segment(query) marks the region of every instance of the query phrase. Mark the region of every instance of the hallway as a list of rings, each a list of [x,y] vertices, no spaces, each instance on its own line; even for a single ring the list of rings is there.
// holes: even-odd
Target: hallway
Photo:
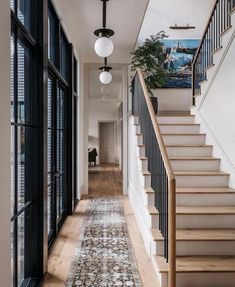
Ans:
[[[121,173],[116,165],[92,167],[89,170],[89,195],[84,197],[79,203],[73,216],[68,217],[58,236],[49,258],[48,273],[44,285],[46,287],[53,286],[141,286],[138,280],[142,281],[142,286],[147,287],[159,286],[152,266],[147,256],[143,242],[135,219],[127,197],[122,195],[122,180]],[[116,264],[113,265],[114,269],[119,267],[119,277],[123,280],[109,281],[113,278],[118,279],[117,272],[110,273],[110,262],[106,265],[107,261],[112,257],[120,260],[120,256],[124,258],[120,263],[124,263],[121,267]],[[97,282],[98,278],[104,279],[106,275],[106,283]],[[94,270],[83,274],[81,273],[89,267]],[[96,265],[90,265],[87,255],[91,262],[97,260]],[[136,260],[138,272],[134,267]],[[110,223],[112,226],[112,232],[109,231]],[[94,249],[94,242],[99,242]],[[67,277],[71,278],[66,285]],[[72,274],[76,269],[76,277]],[[98,273],[106,271],[106,274],[100,274]],[[110,246],[106,247],[111,239]],[[73,267],[70,269],[71,261]],[[100,244],[103,238],[103,244]],[[93,276],[92,272],[97,275]],[[117,252],[115,256],[115,249]]]

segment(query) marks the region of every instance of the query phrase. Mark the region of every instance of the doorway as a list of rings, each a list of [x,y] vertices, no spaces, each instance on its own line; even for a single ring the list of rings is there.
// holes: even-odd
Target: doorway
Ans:
[[[115,122],[99,122],[99,158],[100,164],[115,164],[116,162],[116,148],[117,150],[116,143],[116,127]]]

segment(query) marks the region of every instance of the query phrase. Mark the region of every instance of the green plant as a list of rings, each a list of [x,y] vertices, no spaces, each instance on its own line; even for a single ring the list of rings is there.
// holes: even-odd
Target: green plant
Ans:
[[[131,53],[132,57],[131,66],[132,64],[131,70],[134,71],[138,68],[141,68],[145,81],[148,90],[151,94],[151,90],[154,90],[163,86],[165,82],[165,71],[163,67],[163,62],[164,64],[165,57],[163,49],[163,44],[162,40],[167,37],[164,31],[159,31],[156,35],[152,35],[144,41],[144,43],[138,47],[135,51]]]

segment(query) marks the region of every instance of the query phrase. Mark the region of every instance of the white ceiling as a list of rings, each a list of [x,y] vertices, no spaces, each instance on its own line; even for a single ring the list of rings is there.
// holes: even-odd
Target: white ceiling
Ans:
[[[111,71],[113,78],[112,83],[108,85],[104,85],[99,81],[99,77],[100,71],[96,69],[90,69],[89,72],[89,100],[97,100],[104,101],[121,102],[122,100],[122,70],[113,70]]]
[[[161,30],[164,30],[169,37],[173,39],[199,39],[201,38],[207,22],[209,18],[210,13],[215,2],[215,0],[150,0],[143,23],[138,39],[138,44],[142,43],[146,38],[153,34],[155,34]],[[169,29],[169,26],[174,26],[175,24],[179,25],[186,25],[195,26],[197,29],[183,30],[175,30]]]
[[[94,34],[94,31],[102,26],[102,2],[99,0],[53,0],[57,10],[62,20],[63,25],[68,29],[70,37],[74,38],[72,42],[79,48],[79,53],[86,61],[93,62],[100,62],[100,58],[95,55],[94,48],[94,44],[97,38]],[[111,62],[124,62],[129,60],[130,53],[134,48],[142,22],[149,0],[110,0],[107,4],[107,27],[114,30],[116,34],[112,37],[115,48],[114,52],[110,58]]]

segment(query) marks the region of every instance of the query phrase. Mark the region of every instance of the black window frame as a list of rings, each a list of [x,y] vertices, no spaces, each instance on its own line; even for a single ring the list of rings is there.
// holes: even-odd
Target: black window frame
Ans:
[[[58,24],[58,30],[56,28],[55,39],[48,41],[52,41],[57,44],[57,52],[56,56],[57,62],[53,63],[49,58],[48,61],[48,70],[49,74],[56,82],[56,86],[64,88],[65,94],[65,143],[64,141],[65,149],[65,185],[64,199],[65,209],[64,213],[58,222],[55,221],[56,215],[56,208],[53,209],[54,214],[52,216],[54,224],[53,233],[49,235],[48,242],[49,252],[50,252],[57,235],[64,221],[67,216],[72,214],[74,209],[74,186],[73,184],[75,175],[74,170],[74,160],[73,153],[74,155],[73,134],[74,119],[73,116],[73,48],[72,44],[70,44],[65,32],[62,27],[53,5],[51,1],[49,3],[49,15],[55,17],[54,21]],[[63,59],[62,54],[62,42],[66,43],[65,64],[65,73],[63,73],[62,68],[63,67],[62,62]],[[54,93],[58,92],[54,89]],[[56,146],[56,143],[53,144]],[[55,206],[55,203],[52,205]],[[54,98],[56,95],[54,94]]]
[[[43,278],[45,267],[45,252],[44,211],[43,206],[45,179],[43,172],[45,160],[44,153],[44,142],[45,138],[43,124],[44,126],[43,109],[46,92],[47,93],[45,80],[47,52],[45,48],[48,44],[45,35],[47,35],[47,31],[44,20],[47,19],[47,0],[42,0],[32,1],[32,8],[30,18],[30,24],[31,28],[24,26],[22,22],[18,17],[17,0],[14,0],[14,11],[11,9],[11,31],[14,43],[14,54],[12,55],[14,64],[12,72],[14,91],[14,113],[15,119],[11,121],[11,125],[14,129],[15,140],[14,147],[14,214],[12,214],[11,221],[14,227],[12,239],[16,247],[18,244],[18,227],[17,219],[24,214],[24,258],[24,279],[20,286],[38,286]],[[28,85],[30,90],[24,93],[24,98],[28,92],[30,106],[24,107],[24,112],[28,111],[31,121],[29,123],[29,118],[22,122],[18,122],[18,97],[20,88],[18,84],[18,55],[19,43],[21,43],[22,49],[27,49],[31,55],[28,64],[30,68],[29,78],[24,78],[24,85]],[[19,159],[17,158],[18,144],[18,129],[30,130],[31,134],[27,139],[23,144],[23,149],[27,150],[32,157],[28,156],[24,158],[24,165],[31,174],[24,175],[25,182],[24,189],[25,200],[23,205],[19,210],[17,209],[18,195],[18,165]],[[18,253],[17,248],[14,251],[12,260],[13,264],[12,268],[13,284],[14,287],[18,286],[17,280],[18,272]],[[25,65],[25,54],[23,60]]]

